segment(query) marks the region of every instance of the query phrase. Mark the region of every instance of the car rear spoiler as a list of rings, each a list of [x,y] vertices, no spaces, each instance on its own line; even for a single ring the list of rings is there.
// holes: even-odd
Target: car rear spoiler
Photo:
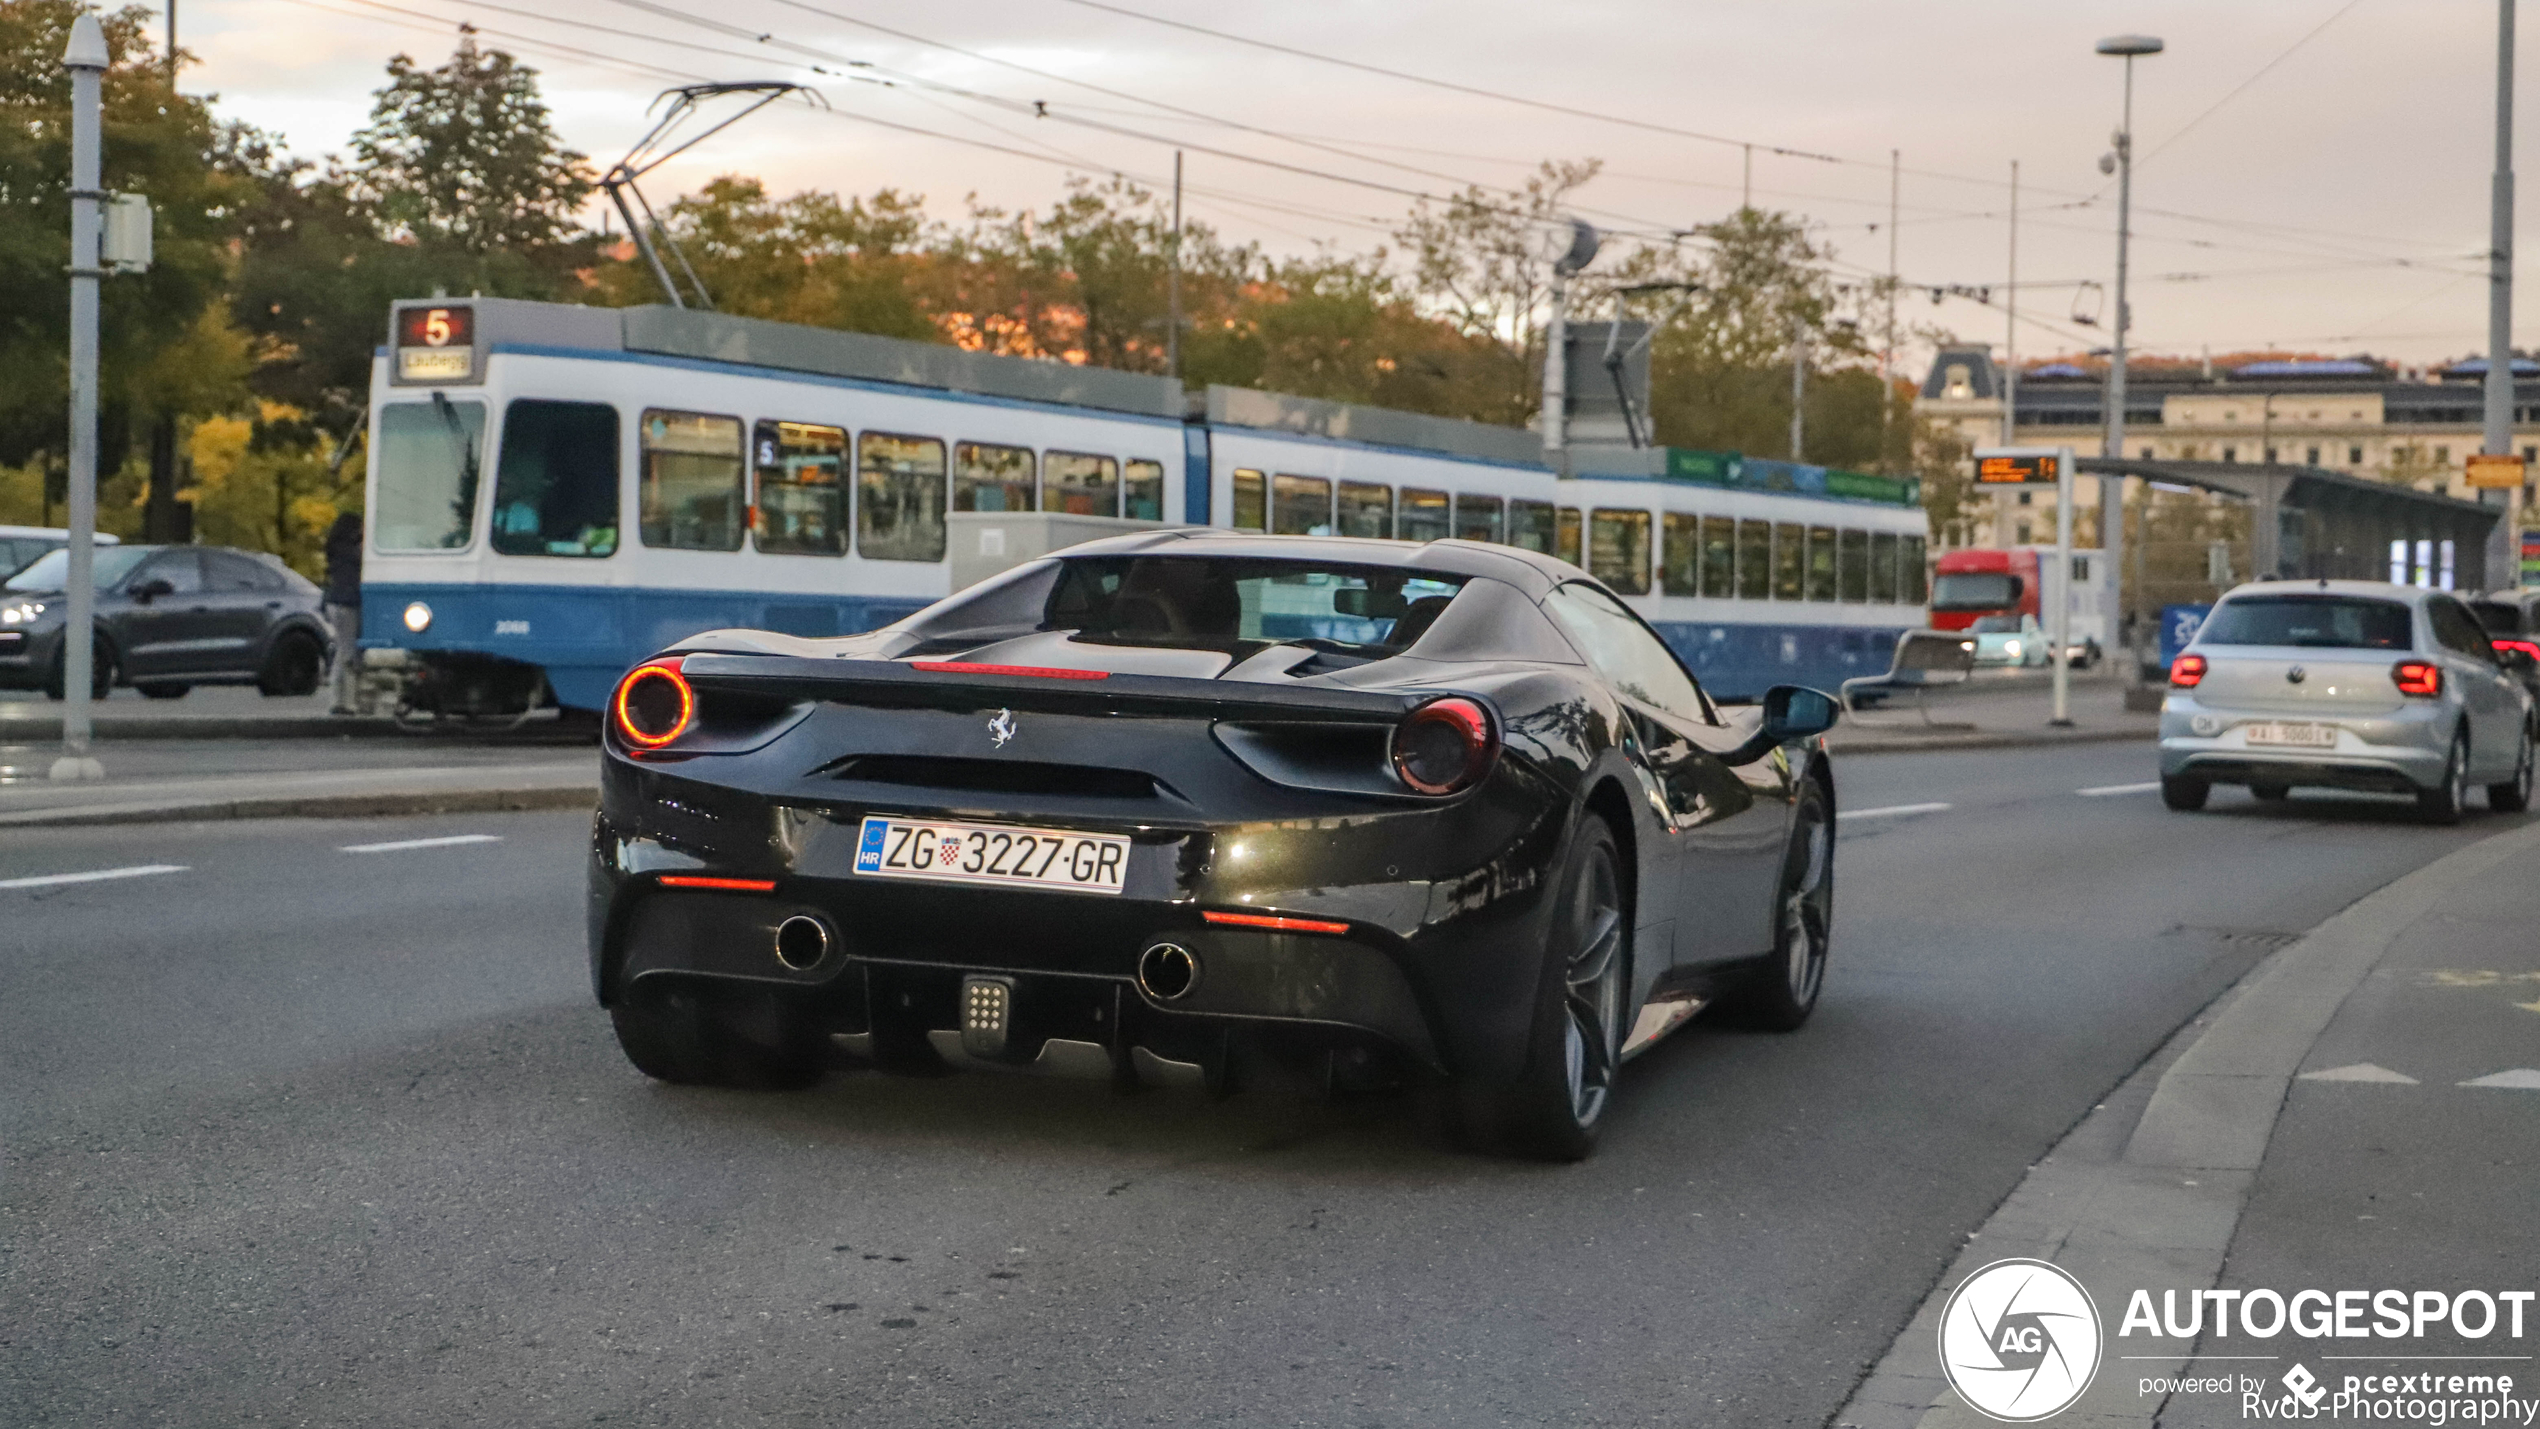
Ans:
[[[1199,717],[1234,720],[1324,720],[1389,724],[1442,691],[1378,692],[1323,686],[1284,686],[1222,679],[1095,672],[1009,673],[1016,668],[974,665],[953,661],[897,661],[697,652],[684,655],[681,673],[700,690],[891,708],[972,710],[997,706],[1037,712]]]

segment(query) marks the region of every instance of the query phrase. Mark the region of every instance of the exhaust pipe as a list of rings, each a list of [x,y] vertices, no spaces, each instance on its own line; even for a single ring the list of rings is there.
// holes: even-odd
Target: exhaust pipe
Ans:
[[[1186,996],[1196,987],[1200,974],[1199,962],[1192,953],[1178,944],[1165,942],[1152,945],[1141,955],[1137,970],[1138,983],[1146,994],[1159,1001],[1170,1002]]]
[[[808,971],[821,962],[828,952],[832,941],[831,931],[823,920],[807,915],[795,915],[784,920],[777,928],[774,939],[775,959],[787,969],[798,972]]]

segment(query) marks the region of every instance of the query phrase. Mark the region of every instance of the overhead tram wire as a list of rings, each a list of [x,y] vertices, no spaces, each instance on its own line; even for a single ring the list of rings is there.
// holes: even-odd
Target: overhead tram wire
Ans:
[[[512,32],[447,19],[372,0],[337,0],[333,3],[322,3],[318,0],[286,0],[290,4],[339,16],[447,35],[454,28],[501,39],[534,55],[543,53],[570,63],[593,65],[652,81],[689,81],[699,77],[692,72],[679,71],[620,56],[610,56]],[[386,18],[335,8],[335,4],[349,4],[403,18]]]

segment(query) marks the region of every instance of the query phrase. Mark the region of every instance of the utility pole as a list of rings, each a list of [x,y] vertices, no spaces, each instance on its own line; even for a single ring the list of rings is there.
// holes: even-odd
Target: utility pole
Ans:
[[[1789,443],[1789,460],[1795,463],[1804,462],[1804,403],[1808,348],[1808,330],[1803,320],[1795,325],[1793,338],[1792,403]]]
[[[2119,175],[2119,203],[2111,363],[2105,396],[2105,433],[2102,455],[2112,460],[2124,457],[2127,343],[2130,324],[2127,281],[2130,234],[2132,73],[2136,57],[2162,53],[2163,41],[2144,35],[2121,35],[2098,41],[2096,52],[2124,59],[2123,96],[2120,127],[2116,133],[2114,157]],[[2115,472],[2100,478],[2102,554],[2112,573],[2111,585],[2117,592],[2109,617],[2111,642],[2132,651],[2124,639],[2127,602],[2123,586],[2124,476]],[[2140,661],[2129,655],[2124,679],[2130,687],[2140,680]]]
[[[2006,287],[2006,335],[2002,390],[2003,409],[2001,441],[2004,446],[2016,445],[2016,419],[2015,406],[2017,386],[2017,260],[2019,161],[2013,160],[2010,165],[2009,254]]]
[[[1168,248],[1168,329],[1167,352],[1168,374],[1178,382],[1182,375],[1180,341],[1182,326],[1180,253],[1183,231],[1183,151],[1176,150],[1174,158],[1174,179],[1171,233]]]
[[[1886,333],[1881,365],[1881,436],[1880,463],[1883,470],[1895,470],[1890,455],[1892,409],[1895,405],[1893,368],[1897,349],[1897,300],[1900,277],[1898,256],[1899,240],[1901,150],[1891,149],[1891,206],[1888,243],[1890,268],[1887,289]]]
[[[1743,145],[1743,173],[1741,211],[1752,209],[1752,163],[1753,145],[1749,143]]]
[[[167,0],[165,29],[167,54],[166,59],[171,95],[175,92],[179,70],[178,47],[177,0]]]
[[[100,86],[110,58],[96,15],[83,11],[74,22],[63,61],[72,81],[68,481],[67,612],[63,637],[64,687],[63,750],[49,771],[54,781],[103,778],[102,766],[90,753],[95,590],[93,573],[96,505],[98,322],[102,188]]]
[[[2516,0],[2499,0],[2498,17],[2495,167],[2492,180],[2488,342],[2482,450],[2490,455],[2512,454],[2516,388],[2511,343],[2512,250],[2514,190],[2511,145]],[[2521,484],[2503,494],[2505,513],[2489,542],[2485,585],[2491,588],[2519,588],[2521,581],[2520,562]],[[2481,490],[2478,495],[2483,503],[2489,492]]]

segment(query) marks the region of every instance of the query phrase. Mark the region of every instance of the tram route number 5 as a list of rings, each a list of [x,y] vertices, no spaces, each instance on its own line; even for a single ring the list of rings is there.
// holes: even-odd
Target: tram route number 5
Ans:
[[[468,378],[473,370],[473,310],[466,306],[411,307],[401,312],[398,335],[398,376],[406,380],[448,380]]]

